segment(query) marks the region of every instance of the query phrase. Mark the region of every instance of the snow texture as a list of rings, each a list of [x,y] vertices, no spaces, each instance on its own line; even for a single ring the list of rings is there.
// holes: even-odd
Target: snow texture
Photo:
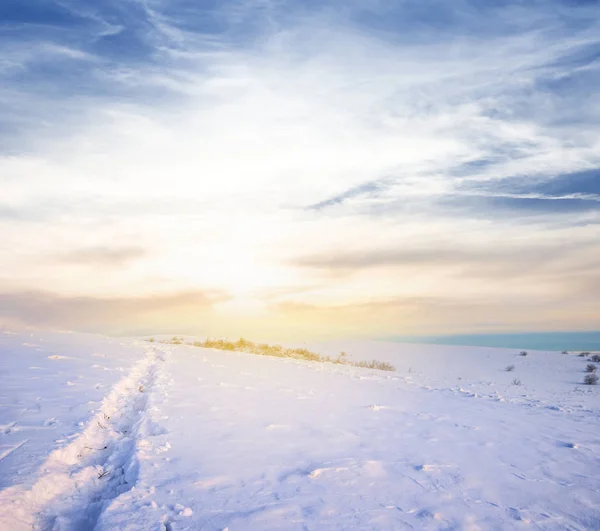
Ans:
[[[52,531],[115,530],[202,530],[479,529],[600,529],[600,387],[581,385],[587,360],[578,356],[536,351],[520,357],[518,351],[486,348],[407,345],[371,342],[342,342],[307,345],[311,350],[334,356],[344,349],[354,359],[376,359],[393,363],[399,371],[392,373],[332,364],[263,357],[249,354],[73,334],[0,331],[0,529],[14,531],[36,529]]]

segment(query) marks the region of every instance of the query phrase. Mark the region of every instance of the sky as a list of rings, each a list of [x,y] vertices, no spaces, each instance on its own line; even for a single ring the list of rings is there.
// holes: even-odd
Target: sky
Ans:
[[[120,334],[182,333],[270,339],[598,329],[600,321],[600,2],[578,0],[377,0],[316,2],[312,0],[88,0],[2,0],[0,8],[0,323]]]

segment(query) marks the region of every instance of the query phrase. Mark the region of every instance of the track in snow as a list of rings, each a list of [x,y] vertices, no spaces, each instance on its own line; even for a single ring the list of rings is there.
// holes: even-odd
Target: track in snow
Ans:
[[[18,487],[7,489],[0,496],[0,528],[15,531],[22,529],[40,529],[46,531],[81,531],[94,529],[100,515],[112,499],[132,489],[137,480],[139,470],[138,445],[147,436],[158,435],[160,431],[148,414],[149,395],[156,391],[158,377],[166,360],[167,352],[153,348],[136,364],[127,377],[118,382],[103,402],[100,410],[88,423],[84,430],[67,446],[53,452],[42,466],[39,479],[29,490]]]

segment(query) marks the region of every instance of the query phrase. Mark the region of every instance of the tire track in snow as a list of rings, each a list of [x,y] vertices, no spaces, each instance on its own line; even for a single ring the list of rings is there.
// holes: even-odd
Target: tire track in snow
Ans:
[[[114,498],[132,489],[138,479],[139,469],[138,447],[145,437],[161,433],[148,413],[149,395],[156,391],[157,381],[169,354],[159,346],[148,351],[127,376],[117,383],[103,402],[100,410],[88,423],[82,432],[68,445],[52,452],[41,468],[39,478],[31,488],[13,487],[0,493],[0,529],[22,530],[40,529],[46,531],[81,531],[94,529],[102,512]]]

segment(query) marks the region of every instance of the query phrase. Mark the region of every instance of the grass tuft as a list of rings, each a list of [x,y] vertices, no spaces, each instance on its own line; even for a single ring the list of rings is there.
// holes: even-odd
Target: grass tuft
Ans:
[[[369,361],[350,361],[346,353],[342,352],[335,358],[318,354],[310,351],[304,348],[285,348],[279,345],[271,345],[264,343],[255,343],[242,338],[235,342],[222,339],[209,339],[202,341],[197,341],[189,344],[190,346],[215,349],[228,351],[243,352],[266,356],[295,359],[318,362],[324,362],[342,365],[390,371],[396,371],[395,367],[389,363],[375,360]],[[164,342],[171,344],[181,344],[183,338],[176,337]]]

